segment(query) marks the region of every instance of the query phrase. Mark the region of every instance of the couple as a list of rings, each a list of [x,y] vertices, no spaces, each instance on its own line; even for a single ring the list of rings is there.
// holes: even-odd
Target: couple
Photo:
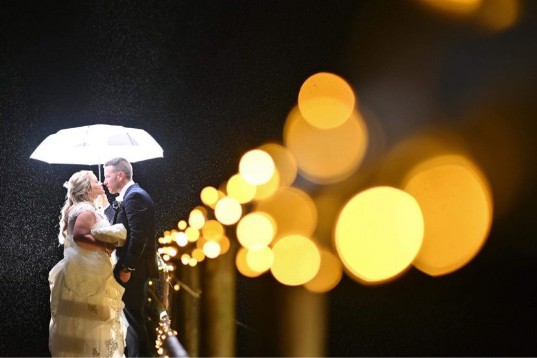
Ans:
[[[146,280],[150,277],[156,277],[158,270],[156,265],[155,214],[153,202],[149,194],[132,181],[132,165],[121,157],[109,161],[104,165],[105,179],[104,183],[111,194],[120,194],[117,198],[118,205],[109,205],[102,185],[91,171],[81,171],[74,174],[65,185],[67,189],[66,201],[61,211],[59,240],[64,246],[64,258],[49,272],[51,321],[49,328],[49,348],[53,357],[60,356],[121,357],[125,353],[129,356],[151,356],[144,309],[147,298]],[[104,200],[104,214],[95,204],[98,200]]]

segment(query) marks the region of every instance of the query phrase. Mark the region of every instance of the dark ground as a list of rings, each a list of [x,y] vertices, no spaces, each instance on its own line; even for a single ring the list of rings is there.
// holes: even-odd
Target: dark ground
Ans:
[[[535,138],[536,104],[535,2],[527,2],[520,25],[503,33],[489,34],[466,22],[444,19],[421,8],[413,1],[133,1],[1,1],[0,6],[0,88],[1,176],[0,356],[47,356],[48,323],[49,319],[47,273],[62,256],[56,241],[58,215],[65,194],[62,183],[83,166],[51,165],[28,158],[44,137],[63,128],[102,123],[144,128],[164,147],[164,158],[134,164],[135,179],[151,193],[158,206],[158,232],[174,227],[199,202],[198,194],[205,185],[217,186],[235,172],[242,153],[268,141],[281,141],[284,121],[304,80],[319,70],[340,74],[355,87],[360,103],[376,117],[385,132],[386,148],[435,121],[461,127],[468,114],[483,108],[509,120],[522,156],[505,158],[500,146],[480,147],[484,162],[507,168],[514,162],[523,163],[519,172],[491,178],[494,190],[498,190],[499,210],[486,246],[470,264],[450,275],[434,279],[412,269],[395,282],[368,288],[345,278],[330,294],[328,355],[337,356],[537,356],[536,247],[535,224],[535,148],[530,145]],[[253,322],[249,308],[259,284],[274,285],[269,277],[254,280],[241,278],[238,286],[239,320],[253,330],[262,322]],[[273,355],[272,347],[251,345],[253,331],[239,326],[238,355]],[[520,179],[509,194],[502,194],[502,179],[512,175]],[[480,133],[469,130],[477,143],[482,139]]]

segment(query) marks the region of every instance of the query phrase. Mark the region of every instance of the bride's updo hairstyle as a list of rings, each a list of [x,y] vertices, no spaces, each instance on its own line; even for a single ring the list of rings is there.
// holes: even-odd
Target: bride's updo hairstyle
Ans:
[[[70,208],[74,205],[81,202],[87,202],[93,205],[93,201],[90,195],[91,184],[91,180],[93,173],[93,171],[83,170],[73,174],[68,181],[64,183],[64,187],[67,188],[66,200],[62,209],[61,210],[60,225],[59,240],[60,244],[63,244],[67,229],[68,213]]]

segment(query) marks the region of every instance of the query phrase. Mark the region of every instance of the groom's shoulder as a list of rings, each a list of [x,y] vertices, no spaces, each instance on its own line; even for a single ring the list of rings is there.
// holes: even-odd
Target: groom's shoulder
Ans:
[[[129,188],[128,192],[127,192],[125,197],[126,199],[131,196],[135,197],[140,196],[145,197],[150,199],[151,198],[147,191],[145,190],[137,184],[133,184],[131,188]]]

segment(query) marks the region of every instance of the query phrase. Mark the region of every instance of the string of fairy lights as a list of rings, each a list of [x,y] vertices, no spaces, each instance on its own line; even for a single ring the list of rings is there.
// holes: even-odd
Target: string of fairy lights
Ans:
[[[218,187],[206,186],[200,193],[201,204],[191,211],[188,218],[179,221],[177,227],[166,231],[159,239],[162,271],[168,284],[176,291],[183,289],[197,299],[201,295],[177,279],[174,274],[178,266],[191,267],[228,253],[233,240],[240,244],[234,259],[238,272],[247,277],[255,278],[268,272],[283,285],[302,286],[313,292],[322,293],[332,290],[345,274],[359,283],[382,284],[399,277],[412,267],[432,277],[450,274],[462,268],[476,256],[486,242],[493,220],[493,199],[487,176],[469,150],[471,140],[465,139],[461,128],[434,127],[407,138],[387,149],[381,144],[383,137],[381,121],[368,114],[358,105],[354,91],[344,79],[332,73],[317,73],[306,80],[300,89],[297,105],[286,118],[282,143],[267,143],[244,154],[240,160],[237,173]],[[419,4],[450,17],[463,18],[491,32],[503,31],[514,26],[522,15],[521,1],[487,2],[472,0],[458,2],[419,0]],[[166,338],[177,333],[170,328],[170,319],[165,315],[157,328],[156,348],[162,357]],[[375,153],[377,163],[360,171],[367,151]]]
[[[412,266],[430,276],[446,275],[463,267],[477,254],[486,240],[492,221],[492,198],[487,180],[477,163],[463,150],[464,146],[450,137],[426,133],[399,144],[393,152],[388,152],[377,170],[376,181],[365,182],[359,170],[373,139],[370,132],[372,118],[365,118],[358,107],[354,91],[347,81],[335,74],[323,72],[312,75],[304,82],[298,95],[298,103],[286,118],[282,143],[267,143],[245,153],[240,159],[236,173],[218,187],[206,186],[200,192],[200,204],[191,210],[188,217],[179,221],[176,228],[165,231],[159,239],[159,252],[171,286],[176,291],[184,287],[191,295],[199,298],[200,293],[192,290],[174,276],[179,265],[194,267],[206,260],[214,259],[229,252],[233,240],[238,246],[234,263],[240,274],[252,279],[269,272],[282,285],[301,286],[317,294],[329,291],[339,283],[345,273],[359,283],[378,284],[397,278]],[[176,334],[170,327],[168,318],[158,329],[156,346],[160,355],[163,342],[169,335]],[[315,188],[314,195],[306,188]]]

